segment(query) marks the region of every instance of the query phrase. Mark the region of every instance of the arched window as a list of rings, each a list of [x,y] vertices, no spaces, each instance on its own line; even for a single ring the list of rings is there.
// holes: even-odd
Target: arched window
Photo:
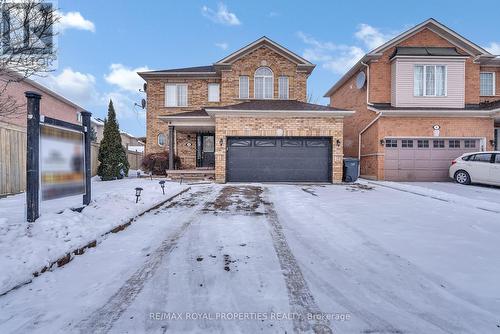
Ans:
[[[274,88],[273,71],[268,67],[261,67],[256,70],[254,77],[254,98],[259,99],[273,99]]]
[[[165,144],[166,138],[164,134],[163,133],[159,133],[161,134],[158,134],[157,141],[159,146],[164,146]]]

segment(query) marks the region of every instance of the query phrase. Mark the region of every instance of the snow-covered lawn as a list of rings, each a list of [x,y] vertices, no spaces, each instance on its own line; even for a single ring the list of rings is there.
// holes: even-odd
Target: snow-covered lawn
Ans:
[[[93,193],[93,202],[80,213],[70,209],[82,207],[82,196],[75,196],[40,203],[41,217],[34,223],[30,224],[26,223],[26,197],[24,193],[0,199],[0,269],[0,294],[31,279],[33,273],[39,271],[45,266],[59,259],[68,253],[86,245],[95,240],[100,243],[101,235],[126,222],[138,214],[186,188],[186,186],[177,183],[167,182],[164,196],[157,179],[138,178],[127,178],[122,180],[103,182],[94,177],[92,183]],[[139,203],[135,204],[135,186],[144,188]]]
[[[453,201],[436,197],[436,190],[408,185],[401,191],[378,185],[368,190],[366,186],[258,185],[210,185],[197,185],[173,201],[141,217],[125,231],[111,236],[62,268],[41,276],[29,284],[0,297],[0,332],[38,333],[79,332],[136,333],[140,332],[255,333],[311,332],[360,333],[498,333],[500,326],[500,214]],[[489,206],[495,203],[475,198],[477,206]]]

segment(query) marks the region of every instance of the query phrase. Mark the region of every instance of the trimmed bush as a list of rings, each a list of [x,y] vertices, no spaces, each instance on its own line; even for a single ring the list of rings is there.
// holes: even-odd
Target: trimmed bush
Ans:
[[[159,153],[151,153],[147,155],[143,158],[142,165],[142,169],[147,172],[151,172],[155,175],[165,175],[167,169],[169,164],[169,156],[168,152],[163,152]],[[174,155],[174,168],[176,169],[180,167],[180,158]]]

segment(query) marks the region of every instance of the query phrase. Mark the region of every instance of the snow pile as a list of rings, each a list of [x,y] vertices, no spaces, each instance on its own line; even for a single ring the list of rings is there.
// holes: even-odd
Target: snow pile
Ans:
[[[474,186],[463,186],[450,183],[456,187],[451,187],[450,191],[451,192],[433,189],[434,187],[439,189],[439,184],[435,187],[433,183],[419,183],[419,185],[408,184],[386,181],[369,181],[372,183],[391,188],[408,192],[419,195],[441,200],[444,201],[459,204],[467,207],[500,213],[500,203],[493,199],[475,198],[470,195],[476,191]],[[463,195],[458,195],[457,190],[459,187],[464,188],[467,192]],[[494,195],[498,197],[498,192]]]
[[[59,259],[68,253],[82,247],[95,240],[100,241],[102,235],[115,227],[128,221],[140,213],[183,190],[186,186],[171,182],[166,183],[164,196],[157,180],[133,178],[107,182],[93,181],[93,202],[80,213],[70,209],[81,207],[82,196],[75,196],[41,203],[41,216],[35,223],[27,224],[25,217],[25,193],[0,199],[0,267],[7,270],[0,271],[0,294],[5,292],[22,283],[30,280],[33,273],[39,271],[45,266]],[[143,189],[139,202],[135,203],[135,187],[142,187]]]

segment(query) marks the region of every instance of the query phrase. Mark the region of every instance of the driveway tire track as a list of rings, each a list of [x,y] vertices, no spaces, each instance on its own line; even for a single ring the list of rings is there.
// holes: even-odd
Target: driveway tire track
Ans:
[[[201,189],[194,193],[185,193],[190,197],[184,196],[175,203],[182,206],[186,202],[195,209],[189,217],[174,233],[169,235],[154,252],[152,252],[148,259],[118,290],[115,294],[111,296],[103,306],[93,311],[89,316],[78,323],[75,328],[82,333],[106,333],[112,329],[113,325],[129,307],[144,287],[146,283],[155,273],[166,256],[176,247],[177,243],[189,227],[198,217],[203,207],[216,193],[203,198],[203,195],[210,194],[210,189],[199,188]],[[169,203],[156,210],[159,211],[171,207],[173,203]],[[191,202],[193,199],[198,202],[193,206]]]
[[[294,329],[296,333],[300,333],[313,331],[315,333],[333,333],[329,322],[323,314],[316,302],[305,280],[297,260],[293,254],[288,244],[276,211],[272,203],[266,200],[263,203],[265,207],[265,214],[271,227],[270,231],[273,244],[275,250],[284,276],[287,288],[291,310],[294,315],[293,320]],[[265,192],[266,196],[268,192],[266,188]]]

